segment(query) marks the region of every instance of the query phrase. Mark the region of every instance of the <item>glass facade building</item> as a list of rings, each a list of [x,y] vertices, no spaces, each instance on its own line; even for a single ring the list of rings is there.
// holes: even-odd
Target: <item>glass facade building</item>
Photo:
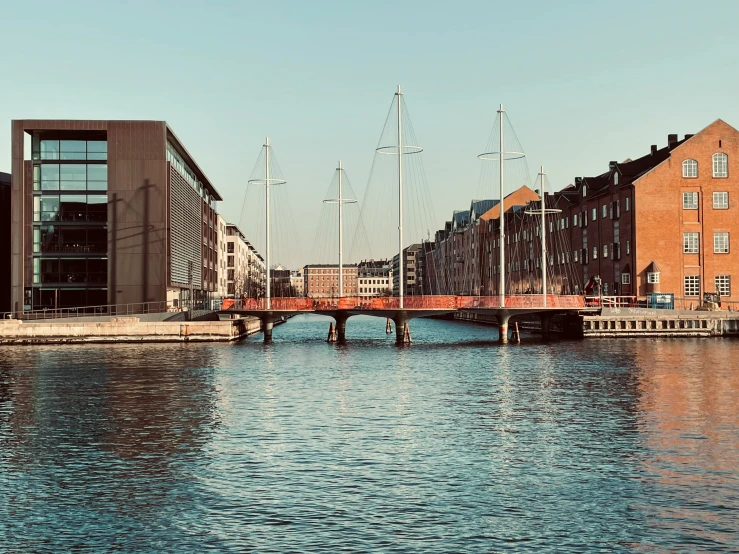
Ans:
[[[67,133],[35,132],[32,136],[33,213],[32,220],[32,285],[25,302],[32,309],[49,309],[80,306],[104,305],[108,303],[107,277],[108,231],[108,208],[107,141],[104,134],[90,139],[88,132],[84,138],[71,136]]]

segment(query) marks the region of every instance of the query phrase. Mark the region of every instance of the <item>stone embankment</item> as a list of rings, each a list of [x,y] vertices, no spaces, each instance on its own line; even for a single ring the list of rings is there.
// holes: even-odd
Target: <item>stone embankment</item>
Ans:
[[[600,315],[587,315],[582,317],[583,336],[587,338],[592,337],[700,337],[739,336],[739,313],[727,311],[662,310],[641,308],[603,308]]]
[[[246,318],[215,321],[142,321],[137,317],[113,317],[106,321],[83,321],[72,319],[53,321],[48,320],[33,322],[10,319],[0,321],[0,344],[44,344],[89,343],[171,342],[220,342],[233,341],[261,331],[261,322],[257,318]]]

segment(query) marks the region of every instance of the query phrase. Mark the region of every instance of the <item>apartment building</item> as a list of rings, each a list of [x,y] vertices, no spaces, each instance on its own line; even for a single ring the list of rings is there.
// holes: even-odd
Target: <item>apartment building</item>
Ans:
[[[415,243],[403,249],[403,261],[404,295],[409,296],[420,295],[424,294],[424,289],[425,249],[421,243]],[[395,255],[392,260],[393,295],[399,296],[399,284],[400,280],[399,276],[400,266],[399,262],[400,258],[399,255]]]
[[[222,198],[166,121],[17,120],[12,122],[11,270],[13,310],[186,300],[205,303],[217,287],[217,230],[215,203]]]
[[[392,294],[392,272],[390,266],[390,259],[385,259],[375,260],[374,259],[361,261],[358,265],[358,296],[363,297],[367,297],[388,296]]]
[[[699,299],[703,292],[719,291],[726,300],[739,300],[739,292],[732,284],[739,274],[739,253],[731,249],[739,229],[739,131],[719,119],[695,135],[669,135],[662,149],[653,144],[648,153],[638,158],[608,162],[607,171],[594,177],[577,177],[574,184],[544,199],[549,212],[544,219],[547,249],[548,293],[580,294],[596,276],[602,283],[602,294],[644,297],[651,292],[674,293],[676,297]],[[499,212],[497,205],[478,218],[453,214],[453,220],[437,233],[427,256],[429,285],[450,294],[497,294],[501,268],[499,264],[500,248]],[[541,208],[538,192],[523,186],[506,198],[505,265],[507,293],[541,292],[541,217],[535,213]]]
[[[311,298],[334,298],[339,296],[339,269],[338,264],[312,264],[303,267],[304,289],[305,296]],[[354,264],[342,265],[343,285],[343,297],[357,296],[358,280],[358,267]]]

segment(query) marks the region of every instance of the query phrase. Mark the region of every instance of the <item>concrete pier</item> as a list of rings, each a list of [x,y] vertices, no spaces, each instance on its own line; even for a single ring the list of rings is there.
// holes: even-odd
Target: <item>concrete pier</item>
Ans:
[[[499,333],[499,344],[508,344],[508,328],[509,324],[510,316],[507,312],[502,311],[497,313],[496,317],[498,321]]]
[[[739,313],[724,311],[696,311],[662,310],[639,308],[604,308],[600,315],[586,316],[582,317],[583,337],[709,337],[739,335]]]
[[[265,319],[262,323],[264,338],[264,343],[272,343],[272,338],[273,328],[274,324],[271,319]]]
[[[137,317],[114,317],[104,321],[82,321],[71,318],[65,320],[32,322],[10,319],[0,321],[0,344],[53,344],[76,343],[119,343],[142,342],[192,342],[233,341],[258,332],[260,328],[260,321],[255,318],[217,321],[142,321]]]

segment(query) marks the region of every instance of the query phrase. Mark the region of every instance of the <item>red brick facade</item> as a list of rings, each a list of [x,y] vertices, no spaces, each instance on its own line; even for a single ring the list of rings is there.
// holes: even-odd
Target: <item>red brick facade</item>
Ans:
[[[608,171],[596,177],[577,178],[574,184],[546,198],[547,207],[555,211],[546,216],[548,290],[552,293],[579,293],[591,277],[600,277],[605,295],[645,296],[649,292],[674,293],[676,298],[695,298],[721,288],[724,300],[739,300],[739,251],[735,252],[733,242],[739,238],[739,132],[720,119],[698,133],[678,140],[676,135],[668,135],[668,145],[660,149],[653,145],[650,153],[638,159],[608,163]],[[428,289],[436,294],[494,295],[498,293],[499,271],[498,205],[483,214],[470,213],[464,226],[457,225],[458,215],[436,234],[436,240],[427,247]],[[506,198],[506,294],[541,291],[541,262],[540,219],[530,213],[539,209],[539,195],[524,186]],[[684,201],[683,193],[691,193]]]

